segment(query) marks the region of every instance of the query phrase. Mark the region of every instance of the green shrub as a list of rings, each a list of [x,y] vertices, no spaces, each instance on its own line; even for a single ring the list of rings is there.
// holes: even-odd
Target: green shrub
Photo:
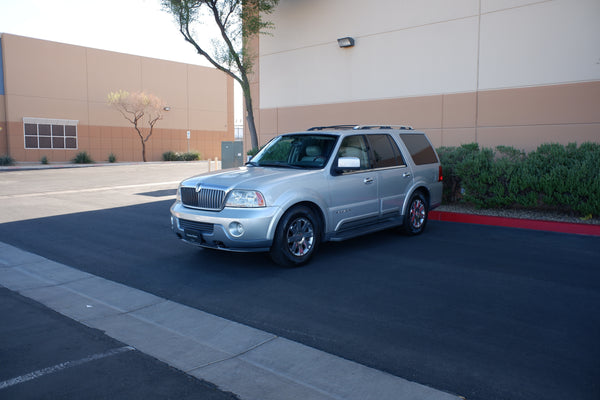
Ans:
[[[0,165],[3,166],[9,166],[14,164],[14,159],[8,155],[2,155],[4,156],[0,156]]]
[[[195,161],[200,159],[201,157],[200,153],[196,152],[192,152],[180,153],[178,152],[168,151],[164,153],[163,154],[163,160],[166,161]]]
[[[111,152],[108,157],[108,162],[111,163],[115,163],[117,159],[116,156],[117,155],[113,155],[115,154]]]
[[[200,159],[200,154],[197,152],[188,152],[182,154],[183,161],[195,161]]]
[[[164,153],[163,154],[163,160],[166,161],[178,161],[177,156],[178,158],[177,153],[176,153],[172,151],[168,151]]]
[[[41,159],[41,164],[46,165],[48,164],[48,161],[47,156],[43,156]]]
[[[461,182],[461,178],[456,169],[459,166],[468,158],[479,152],[479,147],[477,143],[470,144],[466,144],[459,147],[442,147],[437,150],[443,168],[444,180],[443,178],[444,185],[443,198],[444,202],[449,203],[459,201],[462,197]]]
[[[444,173],[444,202],[448,203],[460,201],[467,202],[483,208],[504,207],[537,208],[548,208],[583,215],[600,215],[600,144],[592,143],[585,143],[578,147],[573,143],[566,146],[557,144],[546,144],[539,146],[537,150],[528,154],[507,146],[500,146],[495,149],[480,149],[477,144],[464,145],[456,148],[443,147],[438,150]]]
[[[93,163],[93,161],[86,151],[77,154],[75,158],[71,161],[74,163],[79,164],[86,164]]]

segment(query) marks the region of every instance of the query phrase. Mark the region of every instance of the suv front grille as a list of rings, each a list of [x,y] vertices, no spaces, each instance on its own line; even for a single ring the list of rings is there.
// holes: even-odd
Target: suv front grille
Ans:
[[[180,218],[179,223],[180,227],[185,231],[192,231],[202,233],[209,233],[209,234],[213,233],[214,228],[214,224],[210,223],[199,222],[181,219]]]
[[[224,200],[227,191],[219,189],[201,188],[199,192],[193,187],[181,187],[181,198],[183,206],[208,210],[222,210]]]

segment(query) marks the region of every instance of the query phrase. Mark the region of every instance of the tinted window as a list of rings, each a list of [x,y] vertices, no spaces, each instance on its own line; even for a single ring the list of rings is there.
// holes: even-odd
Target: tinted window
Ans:
[[[439,162],[434,151],[424,134],[400,134],[400,136],[407,148],[412,158],[416,165],[430,164]]]
[[[381,168],[405,165],[397,146],[393,139],[388,135],[380,134],[382,135],[369,135],[368,138],[372,152],[373,162],[373,168]]]

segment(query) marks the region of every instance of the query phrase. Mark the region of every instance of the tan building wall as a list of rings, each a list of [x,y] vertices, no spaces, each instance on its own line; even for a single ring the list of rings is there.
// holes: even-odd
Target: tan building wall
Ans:
[[[317,105],[266,109],[260,109],[260,121],[261,143],[280,133],[307,129],[311,126],[328,125],[343,123],[370,124],[378,123],[408,125],[425,130],[436,146],[455,146],[466,143],[477,142],[486,147],[509,145],[529,151],[543,143],[600,142],[600,82],[561,85],[455,94]]]
[[[8,150],[6,130],[7,126],[6,124],[5,107],[5,96],[0,93],[0,156],[8,154]]]
[[[0,127],[4,123],[5,127],[0,133],[0,152],[7,153],[17,161],[35,162],[46,156],[49,161],[70,161],[78,152],[87,151],[95,161],[106,160],[111,152],[120,161],[142,161],[140,139],[130,123],[117,111],[107,104],[108,92],[119,90],[145,91],[161,98],[170,109],[156,125],[152,136],[147,143],[146,153],[148,161],[162,160],[162,154],[167,151],[192,151],[198,151],[204,159],[221,157],[221,141],[234,141],[233,80],[215,69],[45,41],[7,34],[1,34],[4,78],[4,96],[0,96],[0,108],[4,104],[0,113]],[[25,149],[23,118],[41,118],[77,121],[77,149]],[[188,130],[192,133],[188,144],[187,135]],[[3,141],[6,148],[3,152]]]
[[[260,142],[264,143],[276,134],[321,125],[344,124],[402,124],[425,130],[437,146],[452,146],[475,141],[486,147],[508,145],[531,151],[543,143],[600,142],[600,69],[598,65],[600,42],[600,3],[596,0],[553,0],[542,2],[530,0],[460,0],[451,2],[435,0],[426,3],[416,0],[398,2],[375,0],[367,5],[359,0],[331,0],[326,2],[282,0],[271,19],[276,27],[271,36],[262,36],[253,45],[259,56],[253,83]],[[355,38],[355,47],[343,49],[338,47],[336,39],[346,36]]]

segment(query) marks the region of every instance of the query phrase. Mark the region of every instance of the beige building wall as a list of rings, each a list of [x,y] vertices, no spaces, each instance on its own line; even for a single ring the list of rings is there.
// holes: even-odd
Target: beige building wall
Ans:
[[[8,150],[6,130],[7,124],[6,125],[5,106],[5,96],[0,93],[0,156],[6,155],[8,154]]]
[[[147,143],[146,153],[148,161],[160,161],[165,151],[198,151],[204,159],[221,157],[221,141],[234,141],[233,106],[233,80],[215,69],[75,46],[6,34],[2,34],[4,81],[5,96],[0,96],[0,107],[4,102],[4,119],[0,110],[0,127],[3,120],[6,127],[0,134],[6,144],[6,152],[17,161],[38,161],[45,155],[49,161],[70,161],[78,152],[87,151],[95,161],[106,160],[111,153],[116,155],[118,161],[142,161],[142,153],[140,139],[130,123],[117,111],[107,104],[108,92],[119,90],[142,91],[154,94],[163,100],[170,109],[156,125],[152,136]],[[77,149],[25,149],[23,117],[71,120],[77,121]],[[3,140],[0,140],[1,153]],[[187,139],[188,129],[191,137]]]
[[[541,143],[600,142],[600,3],[596,0],[548,0],[456,0],[404,1],[374,0],[368,4],[359,0],[302,1],[282,0],[271,18],[276,27],[272,36],[261,36],[255,48],[260,56],[254,82],[256,110],[261,144],[278,133],[321,125],[354,123],[361,124],[402,124],[425,130],[437,146],[451,146],[473,142],[489,147],[508,145],[531,151]],[[354,37],[355,47],[338,48],[337,38]]]

